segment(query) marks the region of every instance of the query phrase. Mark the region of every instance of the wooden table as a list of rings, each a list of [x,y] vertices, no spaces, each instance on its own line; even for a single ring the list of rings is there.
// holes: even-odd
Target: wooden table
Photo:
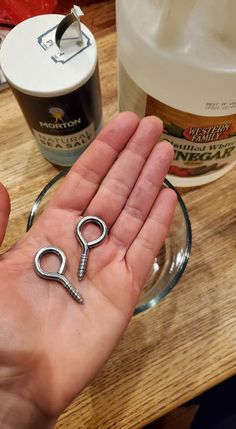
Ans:
[[[235,242],[236,222],[235,216],[236,210],[236,168],[216,182],[204,187],[186,192],[183,197],[189,211],[193,232],[193,244],[191,258],[186,271],[176,288],[155,308],[133,318],[127,331],[113,356],[98,377],[62,415],[57,425],[57,429],[101,429],[116,428],[123,429],[140,428],[211,387],[236,373],[236,271],[235,262],[236,246]],[[12,212],[6,238],[2,250],[6,250],[18,238],[24,233],[29,210],[35,197],[48,180],[56,174],[57,170],[40,156],[34,140],[10,91],[5,89],[0,95],[0,179],[8,188],[12,202]],[[86,8],[84,21],[96,35],[98,43],[105,122],[117,112],[116,68],[116,40],[114,18],[114,1],[109,1]]]

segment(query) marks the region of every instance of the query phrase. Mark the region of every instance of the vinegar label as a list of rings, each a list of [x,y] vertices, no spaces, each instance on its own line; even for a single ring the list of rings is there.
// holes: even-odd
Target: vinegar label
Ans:
[[[163,121],[164,129],[162,138],[168,141],[173,145],[174,151],[174,160],[169,170],[169,174],[184,178],[200,178],[200,176],[206,177],[205,183],[209,182],[207,176],[215,173],[220,176],[220,170],[227,169],[232,164],[236,157],[236,116],[233,102],[224,106],[225,116],[201,116],[182,111],[169,106],[147,94],[130,76],[121,63],[119,63],[119,108],[121,111],[128,110],[133,111],[141,117],[149,115],[154,115],[158,117]],[[206,103],[208,111],[213,109],[217,112],[221,106],[216,103]]]
[[[191,177],[206,174],[220,169],[224,167],[236,157],[236,114],[225,116],[210,117],[195,115],[175,109],[160,102],[148,95],[146,105],[146,115],[156,115],[162,119],[164,126],[164,132],[162,138],[168,141],[173,145],[175,154],[173,162],[169,172],[170,174],[182,177]]]

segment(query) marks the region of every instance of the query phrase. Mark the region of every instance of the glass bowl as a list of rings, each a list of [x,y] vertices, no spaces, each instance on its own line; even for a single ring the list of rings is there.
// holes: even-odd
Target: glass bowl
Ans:
[[[146,282],[139,302],[134,314],[140,313],[154,306],[164,298],[176,285],[180,279],[187,265],[190,255],[192,238],[191,225],[187,209],[181,197],[171,183],[166,178],[162,186],[175,190],[178,200],[173,220],[167,237],[159,253],[156,257]]]
[[[171,183],[166,179],[163,184],[163,187],[171,188],[177,193],[178,201],[173,220],[167,237],[159,253],[156,257],[146,282],[139,302],[135,310],[134,314],[140,313],[153,307],[165,297],[176,285],[180,279],[187,265],[189,259],[191,248],[191,225],[187,209],[181,197]],[[65,168],[45,186],[36,199],[33,205],[28,219],[27,232],[32,225],[36,216],[40,214],[44,208],[58,184],[61,178],[67,174],[70,168]]]

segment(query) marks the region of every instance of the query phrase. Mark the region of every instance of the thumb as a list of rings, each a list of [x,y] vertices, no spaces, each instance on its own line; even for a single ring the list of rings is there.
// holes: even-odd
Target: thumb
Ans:
[[[8,222],[10,211],[10,200],[9,195],[5,187],[0,183],[0,245],[2,244],[5,234]]]

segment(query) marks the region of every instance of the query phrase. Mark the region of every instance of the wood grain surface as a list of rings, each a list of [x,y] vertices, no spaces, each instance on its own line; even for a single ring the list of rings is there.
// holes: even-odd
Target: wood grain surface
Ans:
[[[71,405],[59,419],[56,429],[103,429],[114,428],[124,429],[139,428],[187,401],[214,385],[236,373],[236,267],[235,263],[236,245],[236,194],[235,190],[236,176],[236,168],[224,177],[211,184],[199,189],[189,190],[182,195],[189,211],[193,232],[193,243],[191,257],[186,272],[174,290],[159,304],[154,308],[133,318],[127,331],[112,357],[98,377]],[[0,95],[0,179],[8,188],[12,203],[12,211],[5,241],[1,251],[8,249],[25,231],[28,214],[33,201],[42,188],[58,171],[39,154],[34,140],[27,126],[19,108],[10,90],[4,90]],[[117,86],[116,41],[114,17],[114,1],[109,1],[86,7],[84,21],[97,37],[105,123],[117,112]]]

